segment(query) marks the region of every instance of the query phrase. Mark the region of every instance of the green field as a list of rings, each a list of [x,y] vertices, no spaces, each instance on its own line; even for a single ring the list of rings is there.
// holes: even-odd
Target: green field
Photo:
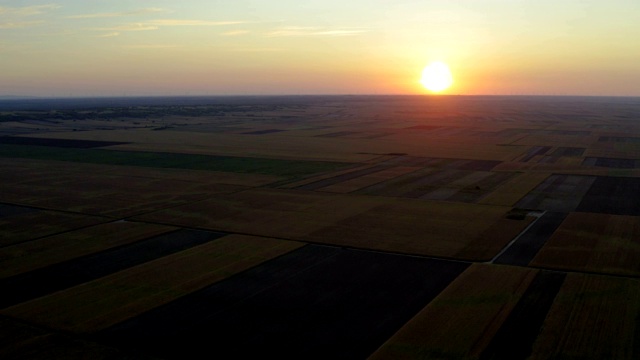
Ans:
[[[0,144],[0,157],[36,159],[43,160],[53,160],[84,163],[111,165],[121,165],[158,168],[168,168],[243,173],[296,177],[334,170],[351,165],[348,163],[327,162],[315,161],[302,161],[244,157],[214,156],[189,154],[150,152],[119,151],[99,149],[80,149],[42,146],[24,145]]]

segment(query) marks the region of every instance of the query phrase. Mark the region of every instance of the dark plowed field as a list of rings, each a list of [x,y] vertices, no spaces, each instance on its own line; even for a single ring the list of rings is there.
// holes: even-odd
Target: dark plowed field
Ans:
[[[565,219],[568,213],[551,212],[547,212],[540,218],[506,250],[503,254],[498,257],[494,262],[498,264],[516,265],[525,266],[533,259],[546,242]]]
[[[640,178],[606,177],[598,177],[584,197],[576,210],[580,212],[587,212],[602,213],[620,215],[640,215]]]
[[[444,261],[310,245],[269,262],[106,330],[98,335],[98,340],[166,358],[192,358],[207,354],[211,357],[317,359],[364,359],[439,293],[469,265],[465,263]]]
[[[480,356],[480,360],[499,359],[524,360],[528,358],[532,351],[533,345],[548,312],[566,277],[566,273],[556,273],[543,271],[538,274],[503,324],[490,343]]]

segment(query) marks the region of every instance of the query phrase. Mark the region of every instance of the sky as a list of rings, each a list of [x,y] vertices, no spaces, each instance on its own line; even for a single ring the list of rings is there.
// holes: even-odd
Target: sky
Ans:
[[[0,96],[103,96],[345,94],[429,94],[419,81],[423,68],[435,60],[449,65],[455,83],[444,94],[640,96],[640,0],[257,0],[104,0],[0,1]]]

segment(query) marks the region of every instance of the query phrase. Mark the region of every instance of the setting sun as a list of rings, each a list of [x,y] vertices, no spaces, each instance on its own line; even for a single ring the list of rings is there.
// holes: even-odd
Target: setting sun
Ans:
[[[452,76],[450,71],[448,67],[445,63],[439,62],[433,62],[424,68],[420,82],[422,83],[425,88],[433,92],[440,92],[450,87],[453,82]]]

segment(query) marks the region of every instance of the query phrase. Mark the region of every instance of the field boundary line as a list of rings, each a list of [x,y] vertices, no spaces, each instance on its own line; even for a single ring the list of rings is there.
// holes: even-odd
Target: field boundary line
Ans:
[[[534,225],[538,222],[537,221],[547,213],[547,209],[542,211],[531,211],[526,215],[535,217],[537,218],[533,221],[521,232],[512,240],[495,256],[491,260],[485,263],[492,264],[512,246]]]

